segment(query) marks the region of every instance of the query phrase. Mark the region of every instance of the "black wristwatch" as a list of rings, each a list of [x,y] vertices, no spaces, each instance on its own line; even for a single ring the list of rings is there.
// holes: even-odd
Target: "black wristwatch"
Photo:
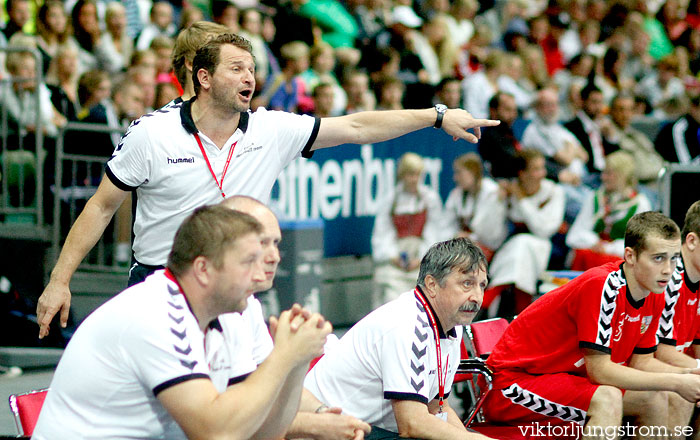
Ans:
[[[442,125],[444,116],[448,108],[446,105],[442,104],[436,104],[434,107],[437,113],[436,121],[435,122],[433,127],[437,129],[440,129]]]

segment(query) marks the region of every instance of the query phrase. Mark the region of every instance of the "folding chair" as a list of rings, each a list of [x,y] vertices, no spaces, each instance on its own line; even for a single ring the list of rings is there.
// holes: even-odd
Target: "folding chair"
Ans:
[[[9,405],[14,417],[19,436],[25,436],[30,437],[33,433],[36,424],[43,404],[49,389],[48,388],[20,394],[13,394],[9,396]]]
[[[501,440],[521,440],[525,439],[542,440],[550,439],[550,437],[535,434],[529,435],[527,430],[519,426],[490,424],[484,417],[481,408],[487,395],[492,389],[493,373],[484,362],[510,323],[505,318],[495,318],[487,320],[475,322],[465,328],[463,358],[458,369],[458,375],[467,373],[467,376],[456,376],[454,380],[468,378],[467,384],[473,403],[467,414],[465,426],[489,437]],[[464,354],[468,354],[469,358],[464,358]]]

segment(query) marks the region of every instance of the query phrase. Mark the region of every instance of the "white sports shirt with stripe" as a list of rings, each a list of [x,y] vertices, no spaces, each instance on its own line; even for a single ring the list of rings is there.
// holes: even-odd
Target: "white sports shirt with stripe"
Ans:
[[[309,157],[320,126],[320,119],[283,112],[260,109],[254,112],[242,113],[238,128],[220,150],[205,134],[198,132],[191,115],[191,100],[166,106],[142,117],[131,124],[106,166],[106,175],[114,185],[123,190],[136,192],[136,213],[134,223],[134,241],[133,248],[136,260],[147,265],[165,265],[175,232],[183,220],[197,207],[220,202],[223,198],[193,134],[198,133],[214,173],[220,182],[230,150],[234,149],[223,183],[223,191],[227,197],[235,195],[249,195],[267,204],[274,184],[281,171],[298,156]]]
[[[410,291],[370,313],[349,330],[334,347],[327,352],[307,375],[304,386],[325,405],[340,407],[346,413],[361,419],[372,425],[395,432],[398,428],[391,404],[391,400],[414,400],[425,404],[438,397],[437,355],[434,335],[424,308],[416,298],[414,291]],[[441,335],[442,368],[447,370],[445,388],[445,398],[449,392],[459,363],[463,329],[460,325]]]

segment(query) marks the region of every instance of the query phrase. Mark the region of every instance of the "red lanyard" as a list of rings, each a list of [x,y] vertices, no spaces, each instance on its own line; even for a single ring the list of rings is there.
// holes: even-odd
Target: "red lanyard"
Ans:
[[[217,178],[211,165],[200,138],[197,132],[193,134],[197,142],[201,152],[205,160],[211,174],[217,186],[220,190],[221,194],[224,199],[226,198],[225,194],[223,190],[223,185],[224,179],[228,169],[237,141],[231,146],[222,174],[220,182]]]
[[[438,395],[439,399],[439,407],[438,412],[442,414],[442,410],[444,398],[444,394],[447,371],[449,364],[449,353],[446,360],[446,365],[444,373],[442,369],[441,354],[441,348],[439,332],[437,325],[437,321],[434,316],[432,311],[422,293],[418,289],[414,289],[415,295],[425,310],[428,319],[433,331],[435,339],[437,356],[437,371],[439,391]]]

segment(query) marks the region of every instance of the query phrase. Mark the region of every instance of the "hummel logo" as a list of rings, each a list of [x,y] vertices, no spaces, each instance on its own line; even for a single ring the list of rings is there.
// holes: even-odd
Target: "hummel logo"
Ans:
[[[188,163],[193,164],[195,161],[194,157],[189,157],[191,158],[177,158],[171,159],[173,158],[167,158],[167,163],[170,164]]]

